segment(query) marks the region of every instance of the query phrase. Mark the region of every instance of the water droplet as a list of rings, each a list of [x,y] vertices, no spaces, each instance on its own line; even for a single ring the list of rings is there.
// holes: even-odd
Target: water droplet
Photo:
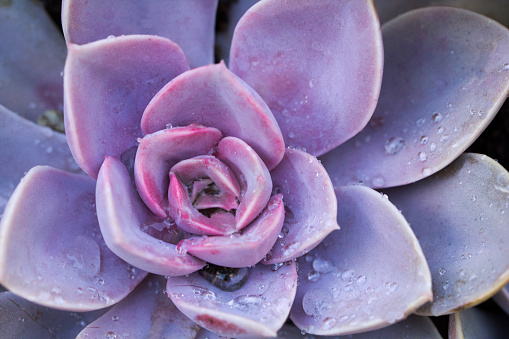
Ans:
[[[429,147],[430,151],[432,152],[436,150],[437,148],[437,144],[433,142],[432,142]]]
[[[348,281],[352,279],[354,275],[354,270],[347,270],[341,274],[341,279],[344,281]]]
[[[389,282],[385,284],[385,288],[387,289],[387,294],[389,294],[395,291],[399,285],[397,282]]]
[[[431,173],[432,172],[430,168],[427,167],[422,169],[422,174],[425,176],[429,176]]]
[[[172,129],[173,127],[171,123],[169,123],[165,125],[166,129]]]
[[[112,39],[116,37],[113,35],[109,35],[108,34],[107,39]]]
[[[421,152],[418,153],[418,157],[421,162],[423,162],[427,160],[427,155],[426,153],[421,151]]]
[[[448,289],[450,285],[448,280],[445,280],[447,281],[443,282],[442,286],[444,291]]]
[[[356,281],[357,284],[360,285],[364,284],[365,283],[367,279],[366,276],[361,275],[361,276],[358,277]]]
[[[376,187],[381,187],[383,186],[385,182],[383,178],[381,177],[375,177],[372,181],[373,186]]]
[[[443,128],[442,126],[437,129],[437,134],[442,134],[444,131],[444,126]]]
[[[276,271],[284,264],[282,263],[276,263],[271,265],[270,266],[270,270],[272,271]]]
[[[441,276],[445,274],[447,272],[445,268],[444,269],[443,267],[439,269],[439,273]]]
[[[117,338],[117,337],[116,333],[112,331],[109,331],[105,333],[105,337],[108,339],[113,339]]]
[[[283,225],[283,226],[280,233],[278,237],[281,239],[285,237],[289,232],[289,230],[287,226]]]
[[[46,153],[50,154],[51,153],[53,152],[54,148],[51,146],[50,146],[46,148]]]
[[[387,140],[385,144],[385,149],[386,153],[394,155],[401,151],[405,145],[405,141],[403,138],[399,137],[392,137],[388,139]]]
[[[502,67],[502,68],[504,71],[508,71],[509,69],[509,63],[504,63]]]
[[[325,329],[329,329],[333,327],[336,323],[336,319],[332,317],[327,317],[325,318],[324,318],[322,326]]]
[[[20,322],[24,322],[26,320],[22,317],[20,317],[19,320]]]
[[[441,113],[437,112],[436,112],[432,114],[432,119],[434,123],[440,123],[443,119],[443,115]]]
[[[476,201],[476,196],[475,195],[471,195],[470,198],[471,201],[474,202]]]
[[[426,119],[422,117],[416,120],[416,125],[419,126],[423,125],[425,123]]]
[[[420,137],[420,143],[423,145],[427,144],[427,143],[429,139],[429,137],[424,135]]]
[[[320,273],[314,270],[310,270],[308,273],[307,278],[309,281],[315,282],[318,281],[320,277]]]
[[[119,319],[119,317],[115,315],[112,316],[112,321],[118,321]]]
[[[312,88],[314,87],[314,83],[313,80],[310,80],[308,83],[309,87]]]
[[[331,272],[334,268],[333,264],[329,261],[321,258],[317,258],[313,261],[312,265],[314,270],[320,273],[326,273]]]
[[[302,306],[305,313],[310,316],[319,316],[325,311],[332,307],[332,299],[330,295],[326,290],[320,289],[311,289],[306,292],[303,297],[302,302]]]

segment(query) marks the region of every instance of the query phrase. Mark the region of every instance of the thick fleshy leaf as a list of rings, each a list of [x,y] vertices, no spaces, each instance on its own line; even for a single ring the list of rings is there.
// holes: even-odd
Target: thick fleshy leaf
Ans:
[[[105,156],[118,157],[129,148],[136,145],[137,138],[142,136],[140,125],[142,113],[152,97],[169,81],[189,68],[185,56],[179,46],[169,40],[155,36],[132,35],[106,39],[80,46],[70,44],[64,74],[64,92],[65,126],[69,144],[74,156],[85,172],[96,178]]]
[[[15,190],[5,210],[4,216],[0,224],[0,282],[14,293],[30,301],[49,307],[66,310],[85,311],[104,308],[121,300],[139,283],[146,273],[133,268],[110,251],[103,240],[95,213],[95,201],[94,197],[95,181],[87,176],[67,173],[47,166],[38,166],[29,171]]]
[[[260,157],[253,148],[240,139],[233,137],[226,137],[219,142],[216,157],[228,165],[232,170],[240,182],[241,189],[240,204],[236,211],[236,229],[240,230],[254,220],[267,204],[271,195],[272,183],[269,171]]]
[[[427,259],[433,279],[433,301],[419,309],[419,313],[429,315],[442,315],[480,303],[488,298],[509,281],[509,235],[508,231],[509,219],[509,173],[500,165],[486,156],[475,154],[464,154],[449,166],[436,174],[420,182],[411,185],[390,189],[385,192],[406,217],[419,240]]]
[[[255,89],[266,102],[274,114],[283,134],[286,145],[304,147],[310,154],[321,155],[349,139],[364,127],[373,113],[379,93],[383,66],[383,54],[380,27],[372,1],[337,1],[333,0],[311,1],[287,1],[271,0],[257,3],[240,20],[234,33],[230,55],[230,69]]]
[[[329,177],[325,170],[315,157],[296,149],[286,149],[284,158],[276,168],[271,171],[271,175],[275,192],[283,193],[286,213],[283,229],[281,235],[270,253],[263,262],[268,264],[284,262],[299,257],[312,249],[334,230],[339,229],[337,221],[337,203],[335,194]]]
[[[110,0],[106,2],[99,0],[78,1],[74,0],[63,0],[62,19],[64,34],[68,43],[83,44],[106,38],[111,35],[147,34],[160,36],[170,39],[182,47],[192,68],[213,62],[214,29],[217,4],[217,0],[188,0],[184,1],[174,0],[150,0],[136,1]]]
[[[332,335],[356,333],[383,327],[402,319],[431,298],[431,276],[423,254],[417,240],[403,216],[390,202],[379,193],[366,187],[358,186],[337,188],[338,210],[338,222],[343,226],[341,230],[332,233],[312,251],[305,256],[298,259],[299,269],[299,288],[290,316],[294,323],[301,329],[309,333],[323,335]]]
[[[356,339],[370,339],[393,338],[415,338],[438,339],[442,339],[442,337],[433,323],[430,318],[412,315],[406,319],[382,329],[356,334],[350,335],[346,338]],[[278,333],[277,339],[294,339],[301,338],[305,339],[314,338],[319,338],[338,339],[345,338],[344,336],[329,336],[325,337],[317,336],[310,336],[307,334],[302,334],[298,328],[286,324]]]
[[[509,284],[506,284],[494,297],[495,302],[509,315]]]
[[[96,188],[97,214],[102,234],[107,245],[117,255],[129,263],[148,272],[163,275],[182,275],[191,273],[203,267],[205,263],[186,254],[182,254],[177,251],[175,245],[153,237],[142,231],[141,226],[148,225],[153,218],[153,214],[143,203],[130,179],[129,173],[121,162],[111,157],[107,157],[100,170]]]
[[[65,44],[60,33],[46,13],[43,7],[36,1],[16,1],[8,0],[0,2],[0,103],[15,112],[30,120],[34,121],[47,110],[62,110],[62,81],[61,72],[63,71],[66,52]]]
[[[428,6],[449,6],[467,9],[474,12],[487,16],[509,27],[509,8],[504,0],[485,0],[481,1],[475,0],[414,0],[410,1],[406,0],[393,0],[389,1],[383,0],[374,0],[375,5],[381,23],[384,23],[397,16],[411,10]]]
[[[168,195],[168,215],[176,222],[180,229],[191,233],[205,235],[223,235],[235,232],[235,216],[227,211],[223,211],[215,213],[208,217],[199,212],[192,204],[187,189],[174,173],[170,172],[170,181]]]
[[[217,265],[227,267],[245,267],[252,266],[261,261],[261,260],[274,245],[281,231],[285,214],[282,195],[275,195],[269,202],[266,209],[248,226],[239,233],[228,236],[199,237],[182,240],[180,246],[189,253],[207,262]]]
[[[454,8],[437,7],[417,10],[401,16],[383,26],[385,61],[383,83],[379,101],[373,117],[365,129],[351,140],[324,156],[322,160],[335,186],[361,181],[371,187],[389,187],[410,183],[431,175],[446,166],[462,153],[488,125],[506,98],[509,87],[509,30],[487,18],[471,12]]]
[[[104,313],[104,310],[95,311],[83,313],[60,311],[52,309],[32,303],[9,292],[0,293],[0,333],[1,338],[35,338],[39,339],[54,338],[73,338],[88,324]]]
[[[255,91],[227,69],[223,63],[198,68],[176,78],[163,88],[149,104],[143,115],[141,126],[144,133],[148,134],[163,129],[169,124],[173,126],[184,126],[194,123],[217,128],[226,136],[232,136],[242,139],[254,149],[263,160],[269,169],[274,168],[284,155],[284,144],[281,133],[275,119],[268,107]]]
[[[224,292],[211,284],[196,272],[188,277],[172,277],[168,279],[167,288],[168,294],[179,310],[201,326],[220,335],[238,338],[255,337],[275,337],[277,331],[285,322],[295,295],[297,286],[297,276],[295,263],[291,262],[287,265],[283,265],[276,271],[272,271],[268,266],[258,265],[249,269],[249,276],[245,284],[239,289],[233,292]]]
[[[0,219],[9,198],[22,177],[29,169],[37,165],[49,165],[72,172],[77,172],[79,169],[68,148],[65,136],[46,127],[40,127],[26,120],[11,112],[4,107],[0,105],[0,154],[3,163],[0,166]]]
[[[473,307],[450,315],[448,337],[451,339],[466,339],[489,338],[506,338],[509,328],[506,315],[502,313],[490,312],[474,307]]]
[[[89,325],[81,332],[77,338],[165,338],[194,339],[200,328],[178,310],[164,292],[166,286],[166,282],[163,277],[153,276],[151,275],[144,280],[130,295],[112,308],[100,318]]]
[[[162,217],[166,216],[168,186],[170,169],[177,163],[182,160],[206,154],[214,147],[215,147],[221,138],[221,132],[214,128],[205,127],[197,125],[191,125],[186,127],[172,128],[165,129],[152,134],[146,135],[140,142],[136,156],[134,172],[137,186],[141,197],[148,207],[156,214]]]

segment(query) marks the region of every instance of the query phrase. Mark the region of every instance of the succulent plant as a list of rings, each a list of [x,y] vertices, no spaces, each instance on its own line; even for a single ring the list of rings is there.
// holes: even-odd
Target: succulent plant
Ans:
[[[449,336],[478,335],[488,322],[494,337],[503,321],[474,306],[493,296],[502,309],[509,311],[509,231],[509,172],[486,155],[464,153],[495,116],[509,92],[509,29],[490,19],[462,8],[430,7],[409,11],[380,26],[376,10],[384,21],[409,6],[405,1],[264,0],[234,3],[230,9],[232,23],[218,39],[225,61],[213,63],[214,25],[218,1],[64,1],[61,11],[66,45],[37,2],[0,1],[0,49],[0,154],[5,162],[0,169],[0,282],[8,291],[0,292],[0,334],[10,337],[166,337],[170,338],[265,337],[292,338],[306,335],[346,335],[394,337],[406,335],[441,337],[429,316],[450,315]],[[472,9],[474,2],[464,1],[463,7]],[[414,6],[433,4],[422,0]]]

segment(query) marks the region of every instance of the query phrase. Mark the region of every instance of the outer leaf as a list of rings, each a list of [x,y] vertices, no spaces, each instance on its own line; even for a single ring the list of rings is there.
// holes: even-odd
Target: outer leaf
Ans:
[[[178,310],[164,292],[166,282],[163,277],[149,276],[126,298],[116,305],[100,318],[89,325],[81,332],[77,338],[167,338],[194,339],[200,328]]]
[[[71,151],[83,170],[93,177],[96,177],[105,156],[118,157],[129,148],[135,145],[137,138],[142,136],[139,125],[143,111],[150,100],[165,84],[177,75],[189,69],[182,49],[169,40],[154,36],[131,35],[97,41],[86,45],[68,45],[69,53],[64,71],[65,127]]]
[[[274,114],[282,131],[286,145],[304,147],[310,154],[321,155],[349,139],[364,127],[373,113],[380,88],[383,61],[383,55],[379,24],[372,2],[367,0],[340,1],[330,0],[314,1],[310,0],[292,1],[271,0],[259,2],[248,11],[239,22],[234,34],[230,54],[230,69],[255,89],[266,102]]]
[[[299,328],[311,334],[328,335],[348,334],[372,330],[386,326],[405,317],[431,298],[431,277],[423,254],[417,240],[403,216],[391,203],[376,191],[360,186],[350,186],[337,189],[338,207],[338,221],[342,226],[342,230],[332,233],[310,253],[298,259],[300,284],[290,317]]]
[[[417,10],[401,16],[383,26],[384,47],[386,60],[382,88],[378,105],[372,119],[365,129],[354,138],[322,158],[323,164],[331,176],[334,186],[361,181],[372,187],[390,187],[414,182],[430,175],[445,167],[461,154],[488,125],[506,98],[509,90],[509,30],[486,17],[464,10],[442,7],[436,7]]]
[[[275,167],[284,155],[284,143],[278,126],[271,112],[265,103],[255,91],[227,69],[223,63],[206,66],[185,73],[175,79],[165,86],[150,103],[143,114],[142,125],[143,133],[148,134],[163,129],[168,125],[177,126],[185,126],[194,123],[217,128],[226,136],[232,136],[241,139],[251,146],[264,161],[269,170]]]
[[[485,311],[474,307],[450,315],[449,320],[449,326],[448,337],[451,339],[465,339],[488,338],[502,338],[506,337],[508,328],[507,323],[507,318],[505,314]]]
[[[120,259],[108,249],[102,238],[95,213],[94,180],[86,176],[72,174],[44,166],[38,166],[28,172],[16,189],[7,205],[0,227],[0,282],[11,291],[33,302],[46,306],[64,310],[86,311],[107,307],[121,300],[139,283],[146,273],[135,269]]]
[[[270,337],[276,336],[276,332],[283,324],[287,317],[296,292],[297,284],[297,277],[295,264],[291,261],[288,265],[284,265],[276,271],[271,271],[268,266],[258,265],[250,269],[250,275],[244,286],[235,292],[226,292],[220,290],[201,277],[197,272],[187,277],[169,277],[167,286],[168,294],[177,307],[185,314],[201,326],[220,335],[238,338],[255,337]]]
[[[415,0],[411,1],[403,0],[394,0],[390,1],[382,0],[374,0],[378,15],[382,24],[383,23],[393,18],[408,11],[418,8],[429,6],[449,6],[463,8],[489,17],[507,26],[509,25],[509,8],[504,0],[485,0],[481,2],[476,0]]]
[[[18,116],[0,105],[0,154],[2,161],[0,168],[0,215],[2,214],[9,198],[22,177],[31,167],[38,165],[49,165],[72,172],[80,171],[70,152],[64,135],[57,133],[46,127],[40,127]]]
[[[284,198],[286,214],[282,232],[271,252],[262,263],[266,264],[281,263],[299,257],[312,249],[334,230],[339,228],[337,221],[337,202],[330,178],[321,164],[312,156],[296,149],[286,149],[284,158],[271,173],[275,192],[281,192]]]
[[[21,1],[4,0],[0,5],[0,103],[15,112],[35,122],[45,110],[62,110],[62,82],[61,73],[63,69],[66,52],[65,45],[60,33],[54,25],[38,1]]]
[[[68,43],[83,44],[106,38],[110,35],[149,34],[169,38],[182,47],[192,68],[213,62],[214,29],[217,4],[217,0],[188,0],[184,1],[172,0],[155,0],[133,1],[111,0],[107,2],[99,0],[78,1],[72,0],[63,0],[62,19],[64,34]]]
[[[509,284],[506,284],[494,297],[495,302],[508,314],[509,314]]]
[[[81,313],[60,311],[41,306],[30,302],[9,292],[0,293],[0,312],[2,315],[0,318],[0,335],[4,338],[36,338],[40,339],[53,338],[74,338],[82,330],[84,326],[103,314],[103,310]]]
[[[488,298],[509,281],[509,235],[508,231],[509,219],[509,173],[497,163],[486,156],[474,154],[464,154],[448,167],[430,178],[415,184],[392,189],[386,192],[394,203],[407,218],[419,240],[427,259],[433,278],[433,302],[426,304],[418,312],[429,315],[443,315],[477,304]]]
[[[141,230],[141,226],[150,223],[154,216],[143,203],[134,186],[124,165],[114,158],[107,157],[100,170],[96,188],[97,214],[103,237],[109,248],[120,257],[136,267],[154,273],[162,275],[182,275],[191,273],[203,267],[205,263],[188,255],[178,253],[174,245],[155,238]]]

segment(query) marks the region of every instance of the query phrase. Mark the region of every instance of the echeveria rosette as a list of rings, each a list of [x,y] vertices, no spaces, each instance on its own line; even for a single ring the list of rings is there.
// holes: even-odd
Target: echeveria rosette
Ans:
[[[108,313],[82,332],[81,336],[128,335],[165,335],[177,323],[184,336],[201,338],[212,334],[200,329],[193,321],[219,334],[234,336],[273,336],[288,315],[302,330],[318,334],[344,334],[374,329],[403,318],[431,298],[430,274],[423,255],[438,238],[436,232],[421,238],[423,252],[403,215],[383,196],[367,187],[334,187],[339,202],[337,216],[343,230],[322,238],[337,226],[335,199],[329,177],[317,159],[298,148],[305,147],[312,155],[322,155],[357,133],[366,124],[377,102],[381,73],[382,53],[379,28],[371,1],[278,2],[265,0],[249,10],[237,26],[230,56],[232,73],[223,64],[209,65],[188,71],[187,59],[192,67],[210,62],[210,40],[198,32],[211,32],[210,19],[216,2],[187,2],[203,23],[189,31],[166,29],[156,15],[166,12],[161,1],[142,4],[143,11],[112,11],[91,0],[89,9],[69,0],[64,5],[64,31],[69,41],[90,44],[70,45],[65,75],[66,125],[71,150],[82,168],[98,181],[42,166],[29,171],[12,197],[2,223],[1,282],[27,299],[57,308],[79,310],[100,308],[118,302]],[[454,135],[444,138],[463,150],[487,124],[507,94],[506,51],[507,30],[485,18],[457,10],[435,9],[409,14],[384,27],[386,65],[379,107],[367,128],[356,138],[321,158],[335,183],[352,181],[351,173],[340,166],[355,164],[348,159],[349,148],[357,155],[361,144],[379,139],[365,131],[387,127],[377,144],[390,161],[412,161],[414,146],[406,135],[403,151],[410,150],[408,160],[397,142],[386,144],[389,134],[407,133],[396,121],[406,121],[395,113],[405,107],[398,88],[423,90],[422,100],[439,105],[448,98],[421,79],[433,79],[465,87],[466,94],[453,95],[455,108],[475,102],[482,106],[483,117]],[[506,190],[507,171],[485,158],[469,155],[477,164],[457,172],[458,164],[422,182],[424,189],[413,185],[387,192],[420,233],[418,220],[432,207],[435,186],[451,187],[441,206],[483,201],[496,207],[488,215],[475,208],[456,223],[447,222],[458,211],[453,208],[435,214],[437,224],[451,224],[447,234],[461,234],[446,253],[461,256],[462,223],[496,220],[501,226],[483,234],[482,246],[493,243],[503,232],[504,217],[495,215]],[[418,310],[440,315],[484,300],[506,281],[504,259],[492,265],[497,272],[490,278],[464,283],[463,275],[481,271],[489,251],[482,247],[475,264],[463,272],[450,261],[446,274],[431,255],[429,259],[436,301]],[[225,292],[195,272],[208,262],[234,267],[255,263],[265,255],[264,264],[239,270],[250,273],[240,290]],[[460,152],[442,152],[433,171],[413,165],[399,177],[401,184],[425,177],[451,162]],[[437,64],[437,58],[415,64],[421,47],[434,55],[453,50],[459,58],[447,65],[451,72],[429,73]],[[118,34],[158,34],[179,42],[200,40],[209,52],[202,53],[182,45],[185,55],[174,42],[155,36],[132,35],[93,41]],[[447,306],[439,311],[441,275],[459,294],[446,294]],[[152,275],[121,301],[147,273],[142,270],[168,276],[166,290],[171,299],[162,297],[164,282]],[[403,32],[417,42],[409,58],[397,38]],[[453,129],[463,122],[458,108],[441,117]],[[393,185],[374,176],[356,179],[377,187]],[[460,22],[472,28],[474,49],[465,40]],[[107,17],[116,28],[110,32],[90,16]],[[423,35],[407,24],[416,22],[420,28],[437,27]],[[142,13],[154,14],[157,25],[148,25]],[[408,198],[414,189],[422,192],[418,203]],[[299,272],[291,260],[317,246],[298,260]],[[389,180],[391,166],[384,167],[381,176]],[[36,155],[34,163],[54,160]],[[29,222],[24,214],[27,209],[35,211]],[[428,153],[416,155],[423,161],[431,160]],[[474,68],[480,60],[487,61],[482,70]],[[417,118],[419,127],[435,127]],[[412,86],[399,86],[394,80],[401,79]],[[418,110],[433,108],[419,101]],[[452,281],[450,275],[458,270],[459,279]],[[53,246],[53,238],[68,239]],[[365,167],[352,170],[361,176]],[[65,227],[71,219],[78,227]],[[16,138],[15,130],[9,130],[10,139]],[[480,184],[485,176],[492,185]],[[466,183],[456,190],[457,181]],[[235,217],[226,210],[237,210]]]

